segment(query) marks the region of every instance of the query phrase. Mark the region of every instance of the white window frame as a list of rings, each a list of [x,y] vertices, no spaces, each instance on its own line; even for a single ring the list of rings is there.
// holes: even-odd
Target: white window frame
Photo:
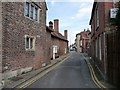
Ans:
[[[98,56],[98,42],[96,38],[95,45],[96,49],[95,47],[96,50],[96,59]]]
[[[36,37],[27,35],[25,35],[25,50],[28,51],[35,51],[35,45]],[[26,39],[29,38],[29,46],[30,47],[26,48],[26,42],[27,44]],[[30,42],[31,37],[33,40],[32,45],[33,47],[31,49],[31,40]]]
[[[96,26],[98,29],[99,25],[99,10],[97,6],[96,11]]]
[[[65,55],[67,52],[67,48],[65,48]]]
[[[102,60],[102,56],[101,45],[101,36],[99,36],[99,59]]]

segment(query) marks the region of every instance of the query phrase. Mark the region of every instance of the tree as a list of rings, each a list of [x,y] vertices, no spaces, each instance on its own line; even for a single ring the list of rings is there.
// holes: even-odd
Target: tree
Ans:
[[[120,3],[119,1],[117,5],[118,7],[116,18],[112,20],[112,25],[116,26],[117,27],[117,31],[119,31],[120,33]]]

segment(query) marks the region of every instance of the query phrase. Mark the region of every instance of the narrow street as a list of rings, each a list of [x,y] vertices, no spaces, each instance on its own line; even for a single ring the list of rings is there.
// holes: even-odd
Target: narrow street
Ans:
[[[79,54],[81,53],[72,52],[72,55],[64,62],[53,70],[47,74],[43,76],[43,77],[39,79],[35,82],[28,86],[27,88],[98,88],[94,83],[92,80],[91,76],[90,75],[89,70],[85,61],[81,55]]]

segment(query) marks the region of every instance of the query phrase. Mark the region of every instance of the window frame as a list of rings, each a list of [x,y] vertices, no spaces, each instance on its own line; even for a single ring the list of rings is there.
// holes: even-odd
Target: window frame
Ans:
[[[28,51],[35,51],[35,45],[36,37],[27,35],[25,35],[25,50]],[[29,38],[29,43],[28,46],[29,44],[28,49],[26,45],[27,45],[27,44],[27,38]],[[32,49],[31,46],[31,38],[32,40]]]
[[[26,2],[25,4],[25,9],[24,7],[25,11],[26,12],[24,12],[26,17],[29,17],[29,13],[30,7],[29,2]],[[28,8],[26,8],[27,5],[26,4],[28,4]],[[27,16],[26,11],[26,9],[28,14]]]
[[[32,4],[30,4],[30,13],[29,11],[30,15],[31,16],[29,16],[32,20],[34,16],[34,5]]]
[[[99,56],[100,62],[102,59],[102,51],[101,40],[101,36],[99,36]]]
[[[96,54],[96,58],[98,58],[98,39],[96,38],[95,42],[95,46]]]
[[[99,26],[99,10],[97,5],[96,12],[96,30]]]
[[[38,24],[40,20],[38,19],[40,19],[39,15],[40,15],[41,8],[36,5],[32,2],[25,2],[24,5],[24,16],[29,19],[35,22],[38,22]],[[29,3],[29,15],[27,17],[26,12],[26,3]],[[31,5],[35,6],[33,8],[33,18],[30,17],[30,13]],[[37,8],[37,19],[36,20],[34,19],[35,15],[35,8]]]

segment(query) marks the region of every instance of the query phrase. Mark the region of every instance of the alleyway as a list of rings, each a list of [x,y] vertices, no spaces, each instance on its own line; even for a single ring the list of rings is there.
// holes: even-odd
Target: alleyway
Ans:
[[[59,66],[41,78],[26,88],[97,88],[97,87],[92,80],[90,75],[89,72],[88,68],[86,63],[82,57],[82,55],[80,58],[80,54],[75,52],[72,52],[71,58],[70,56],[65,62],[64,62]]]

